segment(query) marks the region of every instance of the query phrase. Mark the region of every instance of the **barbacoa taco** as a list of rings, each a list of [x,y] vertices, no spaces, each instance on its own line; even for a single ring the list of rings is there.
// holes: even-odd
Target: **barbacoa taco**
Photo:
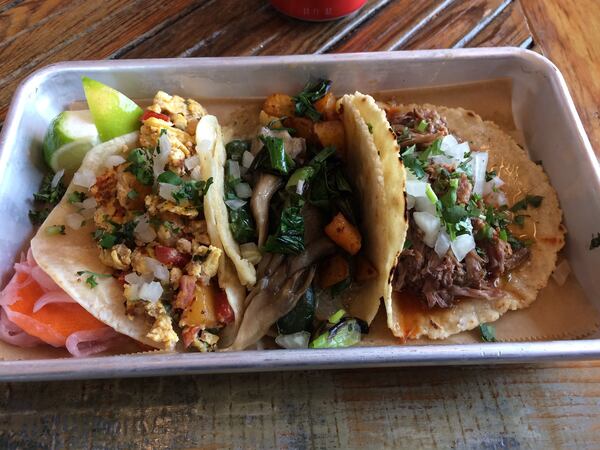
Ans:
[[[421,105],[382,104],[387,116],[387,123],[380,121],[372,127],[394,131],[388,135],[400,146],[400,157],[406,168],[407,222],[387,220],[380,228],[409,226],[406,237],[399,248],[402,252],[392,273],[391,284],[392,295],[386,298],[388,324],[395,336],[406,339],[424,337],[440,339],[497,319],[507,311],[528,307],[536,298],[539,290],[545,286],[555,266],[558,252],[564,244],[564,231],[561,223],[562,215],[556,194],[541,166],[531,161],[524,150],[508,135],[495,125],[464,109]]]
[[[242,316],[245,292],[217,234],[211,232],[207,220],[213,210],[208,193],[214,185],[214,180],[203,175],[200,155],[218,145],[218,124],[197,101],[157,92],[153,104],[143,113],[141,130],[104,143],[89,151],[61,201],[50,214],[32,241],[31,248],[36,262],[67,294],[95,317],[118,332],[152,347],[172,350],[176,347],[208,351],[232,343]],[[61,223],[63,233],[48,234],[46,228]]]

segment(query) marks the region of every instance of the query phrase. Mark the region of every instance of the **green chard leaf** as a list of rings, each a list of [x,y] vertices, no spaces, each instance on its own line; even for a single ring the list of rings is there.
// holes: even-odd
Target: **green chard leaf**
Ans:
[[[286,175],[294,169],[295,163],[285,151],[283,139],[270,136],[259,136],[266,149],[268,156],[268,160],[270,164],[270,168],[274,171],[282,175]]]
[[[242,156],[245,151],[250,151],[251,145],[251,141],[247,140],[231,140],[225,147],[227,155],[227,159],[239,162],[242,161]]]
[[[303,199],[292,199],[289,205],[283,208],[278,226],[276,232],[268,237],[263,249],[264,251],[272,253],[291,254],[299,254],[305,249],[304,236],[304,220],[302,213]]]
[[[313,83],[307,83],[302,91],[298,95],[293,97],[293,99],[295,106],[295,114],[298,116],[303,116],[308,117],[315,122],[321,120],[321,115],[314,107],[313,103],[325,96],[330,89],[331,85],[331,80],[319,79]]]

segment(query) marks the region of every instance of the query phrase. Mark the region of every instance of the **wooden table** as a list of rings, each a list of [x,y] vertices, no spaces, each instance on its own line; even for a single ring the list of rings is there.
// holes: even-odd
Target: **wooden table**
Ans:
[[[0,448],[130,447],[287,448],[451,447],[456,448],[599,448],[600,440],[600,362],[516,366],[448,368],[425,368],[224,375],[104,381],[0,384]],[[360,12],[342,20],[326,23],[306,23],[282,17],[262,0],[165,1],[107,0],[102,2],[51,0],[0,0],[0,121],[4,118],[9,100],[20,80],[37,68],[56,61],[79,59],[314,53],[506,45],[533,48],[549,56],[564,73],[596,152],[600,150],[600,44],[600,2],[594,0],[563,1],[559,0],[370,0]]]

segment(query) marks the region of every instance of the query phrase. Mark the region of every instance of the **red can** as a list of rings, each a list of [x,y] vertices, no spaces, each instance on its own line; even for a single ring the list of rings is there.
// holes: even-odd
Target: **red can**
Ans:
[[[367,0],[271,0],[272,5],[281,12],[292,17],[304,20],[313,21],[324,21],[337,19],[350,14],[358,10],[365,4]]]

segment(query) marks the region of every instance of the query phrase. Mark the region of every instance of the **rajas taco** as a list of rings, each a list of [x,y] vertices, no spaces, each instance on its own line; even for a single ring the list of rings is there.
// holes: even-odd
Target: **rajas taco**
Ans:
[[[30,245],[36,262],[66,293],[95,317],[115,330],[149,346],[168,350],[190,348],[206,352],[230,344],[243,314],[244,291],[217,235],[211,233],[206,219],[212,207],[208,194],[215,180],[204,176],[200,155],[217,145],[218,124],[199,103],[159,91],[143,116],[140,130],[104,143],[89,151],[61,201],[50,214]],[[48,234],[46,228],[56,224],[64,224],[64,234]]]
[[[528,307],[536,298],[539,290],[545,286],[555,266],[558,252],[564,244],[564,231],[561,224],[562,215],[556,194],[541,166],[531,161],[524,150],[509,136],[495,125],[464,109],[421,105],[382,104],[387,116],[387,122],[376,125],[394,132],[390,135],[398,144],[400,158],[405,166],[407,213],[405,220],[395,222],[388,220],[383,227],[407,228],[406,239],[396,244],[401,252],[391,274],[390,285],[393,294],[385,298],[389,324],[394,335],[404,339],[424,337],[440,339],[497,319],[507,311]]]

